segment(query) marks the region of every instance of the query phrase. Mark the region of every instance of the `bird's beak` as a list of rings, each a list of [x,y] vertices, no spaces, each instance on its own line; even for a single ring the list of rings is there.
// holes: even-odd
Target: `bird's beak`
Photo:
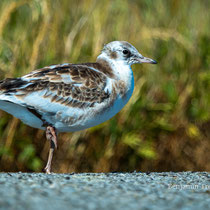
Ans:
[[[145,57],[140,54],[139,56],[135,58],[136,62],[139,63],[145,63],[156,64],[158,63],[154,60],[150,58]]]
[[[142,58],[140,58],[140,62],[143,63],[157,64],[158,63],[154,60],[150,58],[144,57]]]

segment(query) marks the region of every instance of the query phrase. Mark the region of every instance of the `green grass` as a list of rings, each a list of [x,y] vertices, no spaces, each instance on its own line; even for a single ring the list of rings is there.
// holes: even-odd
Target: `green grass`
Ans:
[[[210,64],[210,12],[210,5],[209,1],[187,0],[168,1],[164,0],[124,0],[104,1],[84,0],[80,1],[66,0],[38,0],[24,1],[0,0],[0,78],[17,77],[47,65],[68,62],[76,63],[94,61],[105,43],[115,40],[125,40],[131,42],[142,54],[158,61],[158,65],[133,65],[135,80],[135,91],[130,101],[122,111],[110,120],[96,127],[80,132],[59,135],[59,149],[56,153],[52,171],[62,172],[97,171],[110,171],[121,170],[125,171],[138,170],[148,171],[187,170],[210,170]],[[28,127],[13,117],[1,111],[0,116],[0,170],[9,171],[40,171],[44,166],[49,146],[45,139],[44,132]]]

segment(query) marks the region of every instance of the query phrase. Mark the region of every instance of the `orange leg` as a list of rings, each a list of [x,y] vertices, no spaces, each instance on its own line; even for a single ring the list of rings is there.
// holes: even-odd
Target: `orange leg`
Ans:
[[[51,170],[51,166],[53,155],[54,149],[57,149],[57,136],[55,128],[51,126],[48,126],[46,129],[46,136],[47,140],[50,140],[50,147],[48,159],[47,164],[45,168],[45,172],[48,174],[50,174]]]

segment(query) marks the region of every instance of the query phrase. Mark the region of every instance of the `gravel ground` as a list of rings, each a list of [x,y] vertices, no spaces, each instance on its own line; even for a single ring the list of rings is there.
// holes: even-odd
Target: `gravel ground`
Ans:
[[[176,173],[172,172],[162,173],[146,173],[134,172],[132,173],[92,173],[70,174],[51,174],[49,175],[41,173],[0,173],[0,209],[28,209],[32,210],[51,209],[107,209],[111,210],[120,209],[173,209],[210,209],[210,173],[204,172],[186,172]]]

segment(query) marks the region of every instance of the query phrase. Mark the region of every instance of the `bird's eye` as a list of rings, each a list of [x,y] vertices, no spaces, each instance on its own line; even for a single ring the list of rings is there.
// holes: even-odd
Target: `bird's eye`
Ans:
[[[123,50],[123,54],[126,55],[128,55],[130,52],[127,50]]]

